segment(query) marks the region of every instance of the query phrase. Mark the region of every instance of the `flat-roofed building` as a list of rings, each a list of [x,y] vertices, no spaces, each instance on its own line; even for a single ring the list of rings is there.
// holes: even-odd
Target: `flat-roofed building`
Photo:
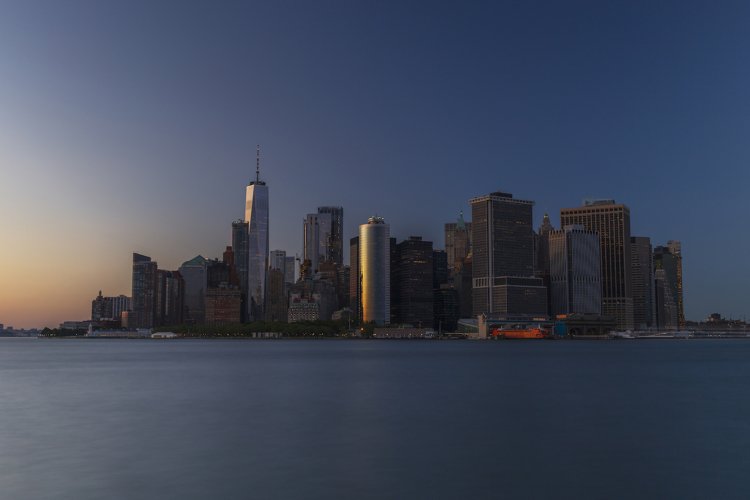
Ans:
[[[630,210],[626,205],[617,203],[613,200],[587,200],[581,207],[561,209],[561,226],[580,225],[589,231],[599,233],[600,243],[602,279],[602,314],[614,317],[619,329],[634,329],[632,286],[630,216]]]

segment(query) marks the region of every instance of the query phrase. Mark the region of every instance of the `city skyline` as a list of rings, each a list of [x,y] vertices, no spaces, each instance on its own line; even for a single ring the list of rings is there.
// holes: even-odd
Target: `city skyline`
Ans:
[[[750,237],[728,227],[734,216],[744,217],[750,153],[745,142],[750,81],[744,63],[750,44],[742,21],[749,7],[739,3],[720,9],[697,3],[664,3],[657,10],[639,2],[624,6],[590,5],[585,10],[556,6],[435,6],[428,12],[413,6],[354,7],[339,4],[297,9],[267,6],[208,9],[181,4],[177,20],[171,8],[136,3],[127,8],[108,5],[31,5],[10,3],[0,22],[0,55],[7,63],[0,82],[0,186],[4,187],[0,203],[0,322],[17,327],[38,327],[88,317],[91,300],[101,289],[106,296],[130,295],[132,252],[150,256],[165,269],[174,269],[196,256],[218,257],[230,241],[230,222],[242,217],[243,187],[253,176],[255,144],[264,147],[263,178],[273,190],[270,197],[270,248],[301,254],[299,219],[321,205],[345,207],[344,243],[371,214],[385,217],[399,241],[415,234],[443,249],[443,225],[469,212],[468,199],[498,189],[535,202],[533,226],[537,228],[545,211],[560,228],[559,209],[581,205],[582,198],[613,198],[630,206],[632,234],[649,237],[655,248],[680,239],[684,250],[685,311],[688,319],[700,319],[715,311],[735,319],[748,313],[743,292],[749,265],[742,252]],[[141,33],[136,44],[128,34]]]

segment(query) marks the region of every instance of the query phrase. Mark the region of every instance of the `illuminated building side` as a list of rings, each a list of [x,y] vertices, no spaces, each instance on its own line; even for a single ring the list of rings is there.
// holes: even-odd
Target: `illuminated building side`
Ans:
[[[250,182],[246,189],[245,221],[248,225],[248,250],[247,254],[248,262],[247,292],[248,300],[248,315],[250,320],[262,320],[264,311],[269,253],[269,197],[268,188],[265,182],[259,180],[259,159],[260,151],[258,147],[258,158],[256,168],[256,179]]]
[[[390,237],[389,226],[381,217],[370,217],[367,224],[360,225],[359,232],[359,257],[358,261],[361,275],[361,313],[362,321],[366,323],[371,322],[380,325],[388,324],[390,320]]]

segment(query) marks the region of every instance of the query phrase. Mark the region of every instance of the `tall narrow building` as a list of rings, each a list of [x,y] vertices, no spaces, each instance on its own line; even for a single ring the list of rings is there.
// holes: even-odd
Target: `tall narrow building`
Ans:
[[[286,270],[286,251],[282,250],[274,250],[270,252],[270,261],[269,263],[270,269],[276,269],[282,271],[284,274]],[[286,278],[284,282],[287,282]]]
[[[599,235],[595,232],[586,230],[580,225],[565,226],[561,231],[551,231],[547,233],[550,288],[551,288],[552,315],[583,314],[601,314],[601,280]]]
[[[205,320],[205,300],[207,285],[207,277],[206,272],[207,260],[203,257],[199,255],[194,258],[185,262],[180,266],[179,271],[184,280],[185,287],[184,291],[185,317],[185,321],[190,324],[202,324]]]
[[[331,221],[330,214],[307,214],[303,222],[303,261],[309,261],[311,274],[314,275],[318,271],[320,262],[326,260],[325,252],[326,248],[325,242],[330,232],[330,227]]]
[[[368,223],[360,225],[359,232],[359,264],[361,276],[361,320],[366,323],[373,322],[378,325],[390,324],[391,307],[390,309],[391,293],[390,287],[391,263],[391,242],[389,225],[380,217],[369,217]]]
[[[434,321],[433,312],[434,293],[433,256],[432,242],[424,240],[420,237],[412,236],[396,245],[395,268],[393,274],[394,280],[391,284],[391,294],[395,296],[395,310],[391,311],[396,323],[407,324],[417,327],[431,327]]]
[[[359,256],[359,235],[350,239],[350,264],[349,287],[349,306],[352,311],[352,316],[358,324],[362,322],[361,311],[361,274]]]
[[[508,318],[523,317],[538,317],[547,315],[547,291],[541,278],[534,277],[534,233],[532,225],[532,201],[514,199],[510,193],[494,192],[487,195],[471,199],[472,215],[472,235],[473,315],[491,315]]]
[[[133,253],[132,280],[132,313],[129,318],[129,326],[133,328],[152,328],[156,326],[155,322],[157,315],[157,274],[158,268],[157,263],[152,261],[150,257],[135,253]]]
[[[285,278],[285,283],[289,285],[296,283],[296,260],[294,256],[285,256],[285,268],[284,272]]]
[[[637,329],[648,329],[656,326],[655,315],[655,299],[653,253],[650,238],[635,236],[630,238],[631,244],[631,261],[634,326]]]
[[[656,289],[656,311],[657,327],[664,329],[674,329],[681,328],[680,317],[680,305],[682,301],[681,292],[681,256],[674,254],[669,246],[657,246],[653,251]]]
[[[685,318],[683,296],[683,261],[681,249],[681,242],[676,240],[669,240],[667,243],[667,247],[677,260],[676,279],[677,302],[678,318],[679,328],[681,329],[685,328],[686,321]]]
[[[234,263],[237,275],[240,285],[240,291],[241,299],[240,311],[241,322],[248,322],[248,268],[249,264],[248,255],[249,247],[248,242],[249,230],[249,226],[248,222],[241,220],[237,220],[232,223],[232,247],[234,251]]]
[[[445,223],[445,249],[447,256],[447,263],[449,271],[452,270],[471,253],[472,237],[472,222],[464,222],[463,212],[461,212],[457,221],[453,223]]]
[[[561,209],[561,226],[580,224],[587,230],[597,232],[600,238],[602,281],[602,314],[615,318],[617,329],[634,329],[632,286],[630,234],[630,210],[625,204],[616,204],[614,200],[587,200],[582,207]]]
[[[337,206],[324,206],[318,208],[318,214],[329,216],[330,222],[329,230],[324,240],[326,261],[342,266],[343,264],[343,207]]]
[[[256,165],[256,179],[250,182],[246,189],[245,221],[248,225],[248,276],[247,280],[248,316],[250,320],[262,320],[264,316],[263,312],[265,305],[269,252],[269,196],[268,187],[265,182],[260,180],[259,170],[260,162],[260,148],[258,145]]]

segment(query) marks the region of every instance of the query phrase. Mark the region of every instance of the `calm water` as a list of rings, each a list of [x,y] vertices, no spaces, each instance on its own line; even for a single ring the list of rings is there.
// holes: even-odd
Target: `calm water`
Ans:
[[[211,498],[711,498],[750,498],[750,341],[501,342],[315,341],[143,341],[0,339],[0,499]]]

